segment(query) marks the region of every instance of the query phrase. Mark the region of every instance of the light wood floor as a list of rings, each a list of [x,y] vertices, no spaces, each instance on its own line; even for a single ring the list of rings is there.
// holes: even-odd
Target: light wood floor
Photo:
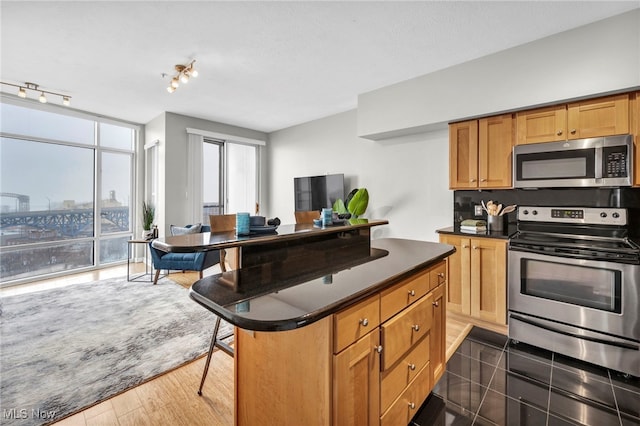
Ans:
[[[203,396],[198,396],[197,392],[206,357],[200,358],[184,366],[169,372],[54,424],[58,426],[103,425],[185,425],[233,425],[233,358],[220,351],[216,351],[213,356],[207,378],[203,390]],[[78,274],[65,278],[50,280],[3,289],[2,295],[15,294],[42,289],[53,286],[58,286],[122,276],[126,274],[126,265],[86,273]],[[466,317],[447,314],[447,360],[473,327]],[[186,287],[190,285],[198,279],[197,273],[190,272],[184,273],[177,272],[170,275],[170,279]],[[475,323],[479,325],[506,334],[506,327]],[[213,268],[204,274],[206,275],[219,272]],[[140,263],[137,268],[143,269]],[[149,282],[140,285],[151,285]]]

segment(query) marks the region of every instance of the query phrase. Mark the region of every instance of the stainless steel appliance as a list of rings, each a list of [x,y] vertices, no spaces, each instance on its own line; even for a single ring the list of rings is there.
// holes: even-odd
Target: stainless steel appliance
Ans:
[[[633,173],[632,167],[633,161],[633,140],[631,135],[614,136],[584,139],[559,142],[518,145],[513,148],[514,188],[571,187],[590,187],[631,186]]]
[[[619,208],[583,208],[519,206],[518,211],[518,232],[510,239],[508,255],[508,286],[509,338],[636,376],[640,376],[640,320],[639,307],[640,281],[640,247],[628,238],[627,210]]]

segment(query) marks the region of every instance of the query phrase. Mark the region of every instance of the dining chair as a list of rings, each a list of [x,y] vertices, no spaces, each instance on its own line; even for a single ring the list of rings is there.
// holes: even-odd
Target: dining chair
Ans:
[[[320,217],[320,211],[314,210],[310,211],[296,211],[294,212],[295,216],[296,224],[311,223],[313,223],[314,218],[315,219],[319,219]]]
[[[211,233],[227,232],[234,231],[236,223],[236,214],[224,214],[222,215],[209,215],[209,218]],[[220,262],[222,273],[227,271],[227,256],[229,253],[231,269],[238,269],[237,260],[238,262],[237,249],[230,249],[228,253],[226,249],[220,249]]]

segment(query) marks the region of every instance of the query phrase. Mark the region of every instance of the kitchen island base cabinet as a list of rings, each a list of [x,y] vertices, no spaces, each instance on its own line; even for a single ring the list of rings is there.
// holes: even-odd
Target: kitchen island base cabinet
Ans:
[[[294,330],[274,332],[256,332],[236,329],[235,358],[235,425],[301,425],[406,426],[428,396],[435,382],[434,374],[441,376],[444,369],[445,336],[444,298],[446,282],[446,263],[441,260],[382,290],[378,293],[323,319]]]
[[[379,416],[379,402],[380,386],[379,382],[380,366],[379,356],[377,350],[379,346],[379,333],[371,332],[334,357],[334,372],[336,380],[333,381],[334,389],[333,399],[334,405],[333,425],[371,425],[377,423]]]
[[[331,425],[331,408],[330,404],[332,359],[329,349],[332,345],[331,316],[302,328],[280,332],[257,332],[247,331],[236,328],[235,337],[235,425],[310,425],[309,419],[314,419],[314,425]]]

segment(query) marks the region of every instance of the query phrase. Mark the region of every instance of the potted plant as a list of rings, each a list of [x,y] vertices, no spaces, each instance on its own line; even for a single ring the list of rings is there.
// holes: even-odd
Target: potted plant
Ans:
[[[339,214],[344,214],[349,213],[351,218],[356,219],[363,214],[364,214],[368,206],[369,198],[368,192],[366,188],[356,188],[349,193],[344,202],[340,199],[336,200],[333,206],[333,210]]]
[[[143,201],[142,211],[143,231],[142,235],[143,239],[147,240],[153,238],[153,232],[152,227],[155,214],[155,210],[153,206]]]

